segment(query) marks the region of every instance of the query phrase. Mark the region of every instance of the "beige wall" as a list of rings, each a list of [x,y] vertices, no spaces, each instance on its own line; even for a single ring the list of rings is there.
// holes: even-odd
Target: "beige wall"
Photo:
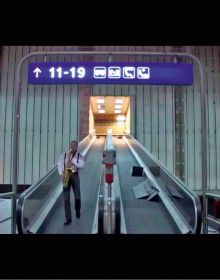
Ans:
[[[89,131],[91,134],[94,130],[94,120],[92,108],[91,104],[90,102],[89,111]]]
[[[107,130],[110,129],[112,129],[112,134],[120,134],[120,135],[124,133],[125,127],[124,121],[123,123],[122,121],[122,125],[118,125],[115,121],[115,123],[109,123],[95,124],[96,133],[99,134],[107,134]]]
[[[125,127],[125,129],[126,133],[130,133],[130,121],[131,123],[130,118],[131,114],[130,113],[130,104],[129,104],[126,116]]]

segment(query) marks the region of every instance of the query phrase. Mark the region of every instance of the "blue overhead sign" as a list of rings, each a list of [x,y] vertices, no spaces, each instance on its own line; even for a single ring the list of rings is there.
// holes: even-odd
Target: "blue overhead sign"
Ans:
[[[193,82],[193,69],[192,64],[178,63],[167,63],[127,62],[128,63],[122,62],[96,62],[70,62],[62,63],[56,62],[46,63],[30,63],[28,70],[28,83],[31,84],[140,84],[163,85],[191,85]]]

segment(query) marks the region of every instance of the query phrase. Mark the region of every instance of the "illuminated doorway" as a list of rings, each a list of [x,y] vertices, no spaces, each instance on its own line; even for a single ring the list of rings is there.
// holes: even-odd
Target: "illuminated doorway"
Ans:
[[[125,134],[130,133],[130,97],[124,96],[95,96],[90,97],[90,101],[89,124],[89,129],[90,133],[94,132],[98,135],[106,135],[109,131],[114,135],[121,135]]]

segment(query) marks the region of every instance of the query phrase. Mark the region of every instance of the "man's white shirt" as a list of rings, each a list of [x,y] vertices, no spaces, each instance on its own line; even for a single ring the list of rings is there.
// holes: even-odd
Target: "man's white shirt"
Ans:
[[[72,153],[70,156],[70,162],[75,164],[75,168],[73,165],[73,170],[74,168],[76,172],[76,167],[78,172],[79,172],[79,169],[84,167],[85,162],[84,161],[84,157],[79,153],[77,151],[72,159]],[[59,159],[57,164],[58,168],[58,172],[61,176],[63,174],[64,168],[64,157],[65,159],[65,164],[67,164],[69,157],[69,153],[71,152],[66,152],[66,159],[65,157],[65,153],[62,154]]]

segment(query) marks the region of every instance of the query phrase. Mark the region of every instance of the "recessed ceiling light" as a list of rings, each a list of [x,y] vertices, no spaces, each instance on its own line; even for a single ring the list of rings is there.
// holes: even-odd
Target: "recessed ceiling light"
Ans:
[[[115,118],[119,121],[123,121],[126,120],[126,117],[122,115],[120,115]]]
[[[105,113],[105,110],[103,109],[97,111],[100,113]]]
[[[121,113],[121,110],[114,110],[115,113]]]
[[[121,109],[122,107],[123,106],[119,104],[115,104],[115,109]]]
[[[104,104],[105,102],[105,100],[103,99],[97,99],[97,103],[100,104]]]
[[[123,99],[115,99],[115,103],[118,104],[122,104],[123,103]]]

